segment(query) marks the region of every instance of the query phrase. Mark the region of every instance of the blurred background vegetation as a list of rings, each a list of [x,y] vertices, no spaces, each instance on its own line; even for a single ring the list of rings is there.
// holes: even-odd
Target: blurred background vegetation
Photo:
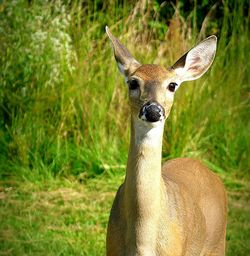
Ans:
[[[124,82],[117,69],[104,28],[107,24],[113,33],[128,47],[137,59],[143,63],[155,63],[168,67],[197,42],[212,34],[218,35],[218,50],[213,66],[207,74],[197,81],[184,83],[176,95],[172,112],[166,123],[163,151],[164,160],[182,156],[199,158],[222,178],[229,192],[229,220],[227,236],[227,255],[246,255],[250,254],[249,237],[250,233],[249,184],[249,61],[249,2],[233,0],[213,1],[204,0],[172,1],[147,0],[138,1],[90,0],[74,1],[25,0],[9,1],[0,1],[0,180],[0,255],[104,255],[106,225],[114,193],[123,180],[129,140],[129,110]]]

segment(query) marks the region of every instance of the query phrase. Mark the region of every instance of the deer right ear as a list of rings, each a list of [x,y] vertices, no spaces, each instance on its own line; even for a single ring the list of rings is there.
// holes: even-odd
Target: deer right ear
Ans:
[[[208,70],[212,63],[214,59],[216,51],[217,40],[216,36],[213,35],[204,40],[181,57],[172,67],[179,78],[181,82],[186,81],[198,79],[200,77]]]
[[[133,73],[141,64],[136,60],[133,57],[126,47],[122,45],[120,41],[112,35],[107,26],[106,27],[106,32],[111,42],[114,53],[115,58],[119,69],[122,74],[126,77],[127,77]]]

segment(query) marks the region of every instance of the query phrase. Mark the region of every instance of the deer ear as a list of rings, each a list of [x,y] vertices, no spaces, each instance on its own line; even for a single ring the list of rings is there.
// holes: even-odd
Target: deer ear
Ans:
[[[115,58],[119,69],[122,74],[126,77],[132,74],[141,64],[136,60],[133,57],[126,47],[122,45],[120,41],[112,35],[108,27],[106,25],[106,32],[111,42],[114,53]]]
[[[204,40],[181,57],[172,67],[177,75],[181,81],[187,81],[194,80],[199,78],[208,70],[212,63],[214,59],[216,51],[217,39],[217,37],[213,35]]]

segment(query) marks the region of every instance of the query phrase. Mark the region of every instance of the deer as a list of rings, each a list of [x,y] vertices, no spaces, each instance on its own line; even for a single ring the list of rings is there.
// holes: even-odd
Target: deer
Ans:
[[[130,143],[126,168],[125,180],[118,190],[115,197],[111,210],[108,224],[106,242],[106,256],[113,256],[201,256],[216,255],[220,256],[225,255],[225,251],[227,208],[227,200],[226,191],[220,178],[210,170],[199,160],[188,158],[178,158],[169,160],[162,165],[162,148],[164,124],[170,112],[176,92],[182,82],[198,79],[209,69],[215,57],[217,44],[217,37],[213,35],[205,39],[187,52],[173,65],[168,69],[155,64],[142,64],[135,59],[129,51],[110,31],[106,25],[106,32],[110,41],[119,70],[124,77],[128,87],[129,103],[131,114],[131,126]]]

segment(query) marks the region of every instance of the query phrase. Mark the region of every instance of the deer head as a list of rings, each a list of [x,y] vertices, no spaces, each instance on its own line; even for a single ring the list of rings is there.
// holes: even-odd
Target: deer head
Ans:
[[[126,47],[122,45],[120,41],[112,35],[107,26],[106,28],[106,32],[111,42],[117,64],[120,71],[125,77],[125,80],[128,86],[130,103],[132,116],[133,120],[143,120],[145,124],[150,125],[160,122],[164,122],[170,112],[173,102],[175,93],[180,86],[182,82],[198,79],[200,77],[209,69],[214,59],[216,51],[217,38],[213,35],[207,38],[186,53],[173,65],[167,69],[158,65],[150,64],[142,64],[133,57]]]

